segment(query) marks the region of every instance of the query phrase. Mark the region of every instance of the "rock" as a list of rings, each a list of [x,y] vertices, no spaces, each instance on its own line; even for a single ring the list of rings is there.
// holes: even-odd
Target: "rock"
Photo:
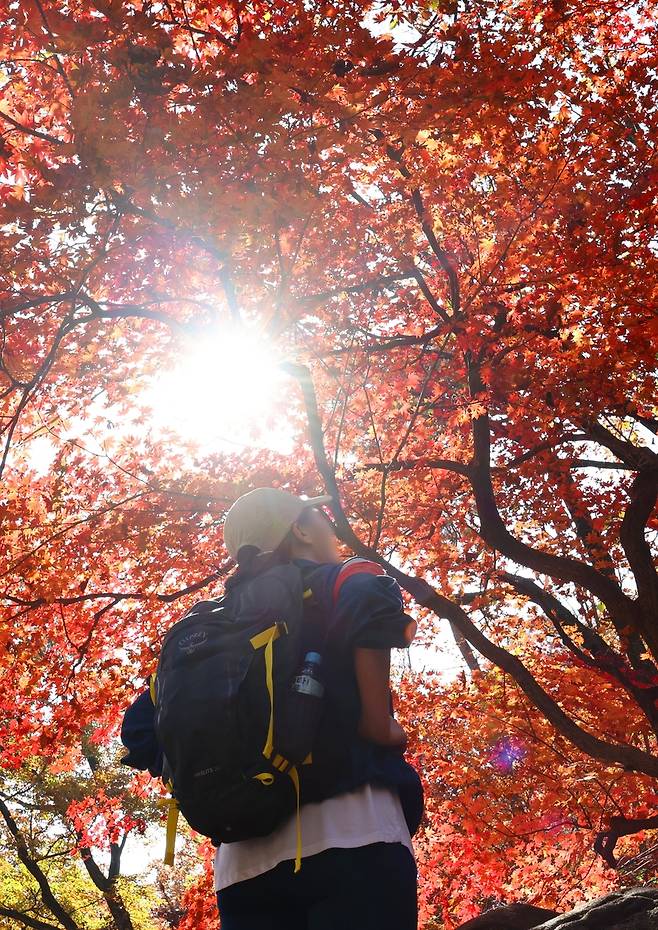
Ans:
[[[537,930],[658,930],[658,887],[640,887],[613,893],[586,904],[539,925]]]
[[[511,905],[490,911],[460,926],[458,930],[541,930],[658,930],[658,887],[640,887],[611,893],[560,915],[544,909],[522,904]]]
[[[547,920],[558,915],[556,911],[525,904],[513,904],[489,911],[462,925],[457,930],[530,930],[537,927]]]

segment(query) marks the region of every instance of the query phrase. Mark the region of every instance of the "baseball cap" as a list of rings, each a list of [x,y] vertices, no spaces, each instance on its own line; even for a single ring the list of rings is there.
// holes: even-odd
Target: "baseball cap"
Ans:
[[[267,487],[260,487],[247,492],[236,500],[227,511],[224,522],[224,541],[229,554],[235,559],[242,545],[253,545],[265,552],[273,550],[281,543],[292,525],[306,508],[333,501],[330,495],[303,498],[279,488]]]

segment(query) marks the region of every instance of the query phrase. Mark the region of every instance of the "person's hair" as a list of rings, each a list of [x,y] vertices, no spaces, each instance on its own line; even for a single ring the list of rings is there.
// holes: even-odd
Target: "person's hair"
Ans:
[[[226,580],[224,590],[228,591],[237,585],[253,578],[272,567],[279,564],[284,564],[291,561],[294,543],[296,538],[291,525],[285,537],[274,550],[265,553],[256,546],[248,544],[242,545],[238,551],[236,559],[237,567]],[[304,525],[311,508],[305,508],[295,522]]]

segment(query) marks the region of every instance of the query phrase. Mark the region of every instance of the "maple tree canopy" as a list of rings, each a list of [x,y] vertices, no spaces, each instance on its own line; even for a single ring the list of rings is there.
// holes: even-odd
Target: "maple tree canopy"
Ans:
[[[610,771],[643,780],[642,808],[627,791],[619,819],[600,842],[609,862],[618,836],[653,824],[653,787],[658,771],[658,578],[654,567],[658,478],[656,383],[657,22],[655,5],[527,0],[413,2],[129,2],[125,0],[0,2],[0,133],[1,319],[3,622],[0,628],[0,765],[10,772],[37,755],[63,773],[80,761],[82,735],[91,720],[98,745],[116,739],[121,710],[152,669],[164,630],[201,595],[215,595],[232,563],[222,545],[222,516],[238,494],[265,483],[334,496],[336,528],[346,552],[381,561],[406,591],[428,637],[449,627],[473,682],[486,671],[514,682],[556,739]],[[154,428],[142,390],[195,345],[214,346],[220,368],[224,333],[246,329],[267,344],[285,376],[256,430],[285,422],[294,442],[292,455],[258,444],[233,452],[194,449],[173,430]],[[190,410],[203,403],[209,421],[240,401],[240,383],[209,398],[189,395]],[[40,472],[32,455],[45,436],[54,447],[52,462]],[[92,413],[90,402],[100,397],[112,414]]]

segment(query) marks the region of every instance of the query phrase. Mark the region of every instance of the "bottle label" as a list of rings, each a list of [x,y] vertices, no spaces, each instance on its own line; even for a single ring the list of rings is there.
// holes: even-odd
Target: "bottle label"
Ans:
[[[307,694],[320,697],[324,694],[324,687],[322,683],[309,675],[301,674],[294,678],[293,690],[299,693]]]

